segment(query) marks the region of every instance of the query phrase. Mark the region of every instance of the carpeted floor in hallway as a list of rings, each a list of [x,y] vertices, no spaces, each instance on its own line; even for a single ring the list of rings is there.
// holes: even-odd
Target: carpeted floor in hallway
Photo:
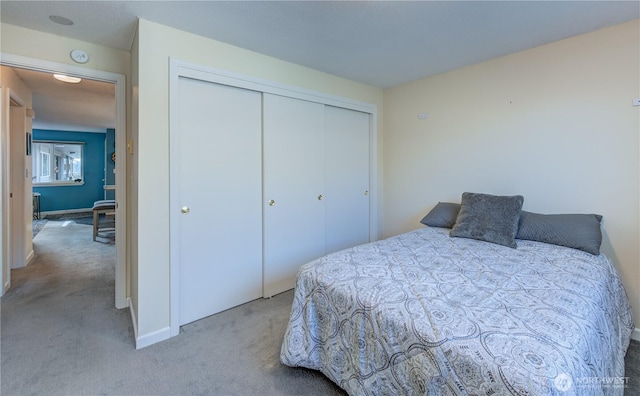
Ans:
[[[114,309],[114,267],[115,244],[92,241],[92,226],[68,221],[53,221],[49,220],[34,239],[35,259],[27,268],[12,271],[12,287],[2,299],[1,322],[1,394],[5,396],[16,395],[317,395],[344,395],[343,391],[318,372],[284,366],[279,361],[279,352],[293,296],[291,291],[267,300],[260,299],[182,327],[180,336],[136,351],[129,310]]]

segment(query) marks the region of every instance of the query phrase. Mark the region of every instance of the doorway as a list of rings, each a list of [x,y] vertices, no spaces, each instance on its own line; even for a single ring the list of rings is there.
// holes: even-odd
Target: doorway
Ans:
[[[71,65],[62,64],[31,58],[7,54],[2,54],[1,65],[9,67],[48,73],[59,73],[90,80],[115,84],[115,152],[119,154],[115,155],[115,166],[117,170],[115,177],[115,198],[117,203],[115,216],[116,230],[115,295],[115,307],[120,309],[128,306],[127,293],[126,243],[127,239],[126,214],[126,139],[125,75],[107,72]],[[10,275],[5,270],[8,263],[3,261],[2,284],[10,284]],[[3,189],[0,206],[4,208],[8,199],[8,192]],[[4,250],[4,241],[9,238],[5,237],[6,230],[0,230]],[[3,166],[3,178],[8,171],[8,167]]]
[[[10,171],[10,207],[9,224],[11,232],[10,240],[12,245],[10,251],[11,269],[24,267],[29,261],[32,249],[27,233],[29,228],[26,216],[28,211],[25,194],[30,187],[28,180],[22,173],[24,169],[28,169],[25,158],[26,143],[24,137],[26,129],[26,109],[23,101],[11,92],[9,96],[10,101],[9,106],[9,157],[11,162]]]

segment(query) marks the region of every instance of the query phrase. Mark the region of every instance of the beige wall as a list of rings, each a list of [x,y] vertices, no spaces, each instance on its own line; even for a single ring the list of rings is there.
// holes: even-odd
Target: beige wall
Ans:
[[[23,237],[21,238],[24,249],[25,265],[28,264],[34,255],[32,240],[32,185],[31,176],[25,178],[23,183],[24,191],[23,197],[24,220],[25,224]],[[32,109],[32,92],[11,68],[0,65],[0,77],[2,88],[10,90],[11,95],[23,101],[22,106],[26,109]],[[31,157],[25,156],[18,161],[12,160],[11,167],[18,166],[23,169],[19,173],[23,175],[32,175],[32,166]],[[14,137],[11,146],[18,153],[24,154],[26,150],[26,138]],[[30,117],[25,117],[24,124],[24,133],[32,133],[32,121]],[[18,124],[22,125],[23,121],[19,121]]]
[[[378,113],[382,114],[382,90],[333,76],[181,31],[147,21],[141,20],[138,27],[138,54],[134,60],[138,65],[138,108],[137,125],[132,129],[137,131],[137,173],[133,177],[137,183],[138,205],[137,262],[138,294],[138,338],[149,336],[170,326],[169,262],[169,145],[169,57],[180,60],[282,83],[371,103],[378,105]]]
[[[9,283],[11,266],[8,254],[9,242],[15,247],[20,247],[24,249],[23,255],[26,265],[33,256],[32,234],[31,187],[31,179],[27,178],[22,181],[8,183],[9,176],[23,179],[25,170],[31,175],[31,165],[30,158],[25,155],[26,142],[24,134],[31,131],[31,119],[26,119],[16,122],[11,118],[12,113],[10,103],[11,98],[20,102],[25,109],[31,109],[32,105],[32,91],[28,88],[11,68],[0,66],[0,93],[2,97],[2,106],[0,110],[0,125],[2,136],[2,145],[0,149],[0,169],[2,181],[0,200],[0,220],[2,224],[0,231],[2,271],[0,284],[3,289]],[[9,226],[9,219],[11,207],[11,202],[8,198],[8,191],[14,191],[14,199],[22,199],[21,207],[24,218],[24,226],[19,229],[23,231],[22,235],[14,233],[9,237],[12,231]],[[12,131],[12,125],[19,125],[24,126],[24,132]],[[19,194],[14,188],[24,189],[24,194]],[[27,112],[23,109],[22,114]],[[1,289],[0,294],[4,294]]]
[[[633,307],[636,321],[640,321],[639,190],[639,153],[640,107],[632,107],[632,98],[640,97],[640,34],[639,20],[528,50],[385,90],[384,97],[384,235],[388,236],[419,227],[418,221],[438,201],[460,201],[461,192],[468,191],[501,194],[522,194],[525,198],[524,209],[541,213],[559,213],[578,212],[602,214],[604,232],[603,251],[612,259],[622,278]],[[419,113],[427,113],[429,118],[418,120]]]
[[[130,62],[130,55],[128,51],[119,50],[90,43],[28,29],[4,23],[0,25],[1,36],[0,45],[0,50],[4,53],[19,55],[27,57],[78,66],[70,57],[71,50],[79,48],[84,50],[89,56],[90,60],[83,66],[88,68],[122,74],[129,76]]]
[[[32,94],[31,89],[28,88],[11,68],[4,66],[0,66],[0,82],[2,87],[10,90],[18,97],[23,101],[26,108],[32,108]]]

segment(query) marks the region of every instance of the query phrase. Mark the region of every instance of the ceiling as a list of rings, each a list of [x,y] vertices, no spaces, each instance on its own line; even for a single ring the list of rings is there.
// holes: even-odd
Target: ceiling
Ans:
[[[636,1],[21,1],[1,0],[0,5],[1,22],[102,45],[127,50],[131,47],[138,17],[339,76],[383,88],[391,87],[432,75],[631,20],[640,17],[640,2]],[[62,16],[74,21],[73,25],[67,26],[54,23],[48,18],[52,15]]]
[[[115,128],[116,113],[115,94],[115,84],[84,79],[76,84],[65,83],[57,80],[49,73],[16,68],[12,68],[18,76],[32,91],[32,107],[35,111],[34,128],[43,129],[50,129],[79,130],[87,132],[104,132],[106,128]]]

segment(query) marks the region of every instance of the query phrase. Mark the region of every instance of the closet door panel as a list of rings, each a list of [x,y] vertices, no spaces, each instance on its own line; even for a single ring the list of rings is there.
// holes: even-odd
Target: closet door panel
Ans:
[[[179,266],[179,325],[185,324],[260,297],[262,293],[261,160],[261,93],[198,80],[179,78],[177,122],[178,130],[177,138],[172,141],[172,173],[171,188],[174,193],[171,209],[177,216],[172,224],[172,247],[177,247]]]
[[[264,233],[263,296],[269,297],[294,287],[297,270],[303,264],[323,255],[325,251],[324,201],[318,197],[325,194],[323,190],[324,156],[324,105],[270,94],[263,94],[263,175]]]
[[[369,210],[369,128],[370,118],[369,114],[337,107],[327,106],[325,110],[326,119],[325,134],[325,144],[326,238],[326,247],[327,253],[369,242],[370,229],[369,224],[370,215]]]

